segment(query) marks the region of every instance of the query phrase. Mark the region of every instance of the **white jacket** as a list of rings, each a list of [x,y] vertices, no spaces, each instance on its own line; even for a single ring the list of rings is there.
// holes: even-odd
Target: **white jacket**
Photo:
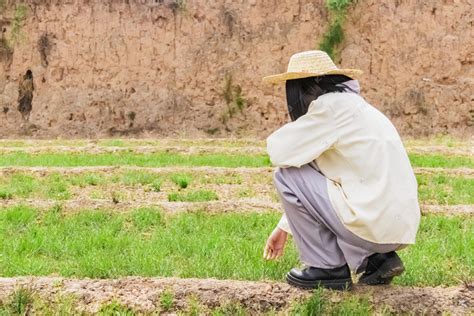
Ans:
[[[345,226],[352,232],[363,239],[376,243],[412,244],[415,240],[420,218],[416,178],[400,138],[394,126],[382,113],[373,107],[356,93],[330,93],[322,96],[311,103],[307,114],[275,131],[267,140],[267,150],[273,165],[280,167],[299,167],[314,160],[327,179],[328,193],[336,213]],[[284,215],[278,227],[289,231]]]

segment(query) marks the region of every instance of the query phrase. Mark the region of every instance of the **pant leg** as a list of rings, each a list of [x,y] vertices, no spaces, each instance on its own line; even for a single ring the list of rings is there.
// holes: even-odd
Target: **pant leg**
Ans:
[[[338,256],[341,252],[345,260],[354,271],[359,272],[365,268],[367,257],[376,252],[380,253],[391,252],[401,247],[397,244],[378,244],[367,241],[357,236],[348,230],[339,219],[330,201],[328,194],[326,177],[309,165],[305,165],[300,168],[281,168],[274,174],[275,186],[280,194],[290,227],[293,233],[301,257],[316,263],[340,263],[342,259]],[[329,243],[319,235],[321,231],[334,236]],[[320,259],[329,257],[333,258],[327,262]]]
[[[275,181],[275,185],[281,197],[282,202],[295,243],[299,251],[300,259],[305,265],[321,268],[334,268],[342,266],[346,263],[344,256],[337,243],[336,237],[326,226],[321,224],[311,213],[306,210],[296,196],[285,183],[281,178],[281,174],[276,172]]]

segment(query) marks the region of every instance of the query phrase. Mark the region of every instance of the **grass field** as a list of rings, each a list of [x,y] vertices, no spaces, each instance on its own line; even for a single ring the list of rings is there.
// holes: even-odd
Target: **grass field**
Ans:
[[[234,168],[237,167],[263,167],[271,165],[270,160],[267,155],[229,154],[221,153],[192,155],[194,154],[188,154],[170,153],[166,152],[146,154],[130,152],[90,154],[86,153],[36,153],[32,154],[23,152],[13,152],[0,155],[0,166],[62,166],[66,167],[89,166],[131,166],[152,167],[175,166],[203,166],[226,167]],[[435,167],[452,168],[461,167],[474,168],[474,158],[467,156],[444,156],[440,154],[409,154],[410,159],[414,167]]]
[[[270,200],[279,201],[273,189],[271,173],[265,171],[259,174],[255,174],[245,177],[237,173],[231,174],[226,173],[210,175],[205,172],[173,172],[169,173],[165,172],[156,173],[145,170],[127,170],[111,172],[86,172],[71,174],[62,174],[58,172],[53,172],[46,175],[37,175],[21,171],[9,173],[0,178],[0,199],[31,198],[43,199],[64,200],[72,199],[87,195],[91,198],[110,198],[114,192],[120,195],[120,191],[126,191],[129,195],[134,193],[144,195],[154,196],[162,200],[166,198],[164,194],[157,195],[158,191],[166,193],[169,201],[205,201],[218,200],[220,195],[227,198],[237,199],[252,197],[266,198]],[[417,176],[419,187],[419,198],[422,203],[443,205],[474,204],[474,178],[463,176],[451,176],[443,174],[422,174]]]
[[[275,314],[313,315],[318,314],[346,315],[385,314],[404,312],[410,307],[420,312],[470,310],[472,299],[468,294],[466,307],[444,304],[446,299],[406,306],[395,299],[413,287],[414,295],[437,295],[444,298],[474,282],[474,222],[471,213],[424,215],[416,244],[399,252],[408,270],[389,287],[379,293],[369,290],[341,293],[320,290],[310,295],[306,292],[287,288],[282,284],[286,271],[299,264],[296,250],[291,240],[285,256],[279,262],[267,262],[261,257],[265,241],[281,215],[271,209],[244,212],[215,209],[214,202],[253,203],[260,201],[279,202],[273,187],[270,161],[263,151],[263,142],[251,140],[118,140],[90,141],[0,141],[0,175],[0,278],[0,315],[23,314],[33,311],[43,314],[68,314],[85,311],[106,315],[129,315],[151,312],[218,315]],[[409,156],[413,166],[421,168],[417,173],[420,203],[436,206],[472,206],[474,202],[474,164],[469,145],[457,140],[436,140],[424,143],[413,140],[409,142]],[[142,301],[110,296],[93,304],[85,302],[80,296],[63,294],[68,283],[86,282],[85,289],[100,281],[88,281],[84,278],[103,279],[112,289],[118,286],[112,279],[122,280],[131,287],[135,281],[149,291],[152,303],[143,308]],[[176,285],[186,281],[186,287],[203,282],[213,283],[220,303],[211,303],[200,285],[192,294],[183,294]],[[133,207],[142,202],[167,204],[172,209],[174,204],[199,202],[202,207],[183,213],[168,212],[158,207]],[[72,281],[51,281],[37,287],[23,280],[21,276],[74,278]],[[180,279],[165,279],[148,288],[144,279],[126,281],[126,277],[175,277]],[[80,206],[93,201],[110,201],[110,208],[89,209]],[[87,151],[92,146],[122,148],[116,152]],[[213,147],[211,152],[187,152],[190,147]],[[208,280],[213,279],[226,280],[222,288]],[[62,207],[68,200],[75,203],[72,210]],[[176,151],[161,151],[163,146],[173,146]],[[98,288],[88,294],[93,296],[105,290]],[[100,169],[99,166],[121,166],[114,169]],[[54,295],[46,294],[45,288],[55,289]],[[276,282],[269,290],[263,282]],[[142,152],[140,146],[148,146],[149,153]],[[67,293],[76,293],[77,286]],[[72,151],[63,153],[65,146]]]

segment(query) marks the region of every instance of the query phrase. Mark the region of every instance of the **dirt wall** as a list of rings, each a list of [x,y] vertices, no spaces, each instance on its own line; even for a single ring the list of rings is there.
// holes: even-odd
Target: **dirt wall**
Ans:
[[[0,23],[3,38],[10,39],[16,24],[20,25],[18,39],[11,54],[0,52],[0,137],[80,137],[131,136],[222,136],[235,135],[264,137],[287,120],[283,87],[262,85],[261,78],[266,75],[284,71],[289,57],[296,52],[315,48],[328,24],[328,14],[323,1],[298,0],[218,0],[212,1],[142,0],[138,1],[88,0],[24,1],[28,8],[26,18],[15,23],[15,4],[10,0],[4,0],[5,5],[0,14]],[[468,136],[473,134],[474,92],[474,5],[472,0],[390,1],[360,0],[350,8],[345,29],[346,38],[340,49],[338,61],[343,67],[360,67],[365,73],[361,79],[363,94],[371,103],[389,116],[404,135],[427,135],[437,133],[449,133],[459,136]],[[19,80],[28,68],[32,70],[35,87],[30,121],[25,123],[17,109]]]

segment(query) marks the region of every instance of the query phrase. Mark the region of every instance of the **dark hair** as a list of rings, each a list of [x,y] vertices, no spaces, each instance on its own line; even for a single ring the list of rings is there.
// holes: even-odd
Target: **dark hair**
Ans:
[[[324,75],[326,76],[313,77],[290,80],[286,81],[286,90],[287,104],[290,117],[293,121],[307,113],[310,103],[322,95],[333,92],[343,92],[345,88],[344,85],[337,85],[347,81],[352,80],[352,78],[342,75]]]

